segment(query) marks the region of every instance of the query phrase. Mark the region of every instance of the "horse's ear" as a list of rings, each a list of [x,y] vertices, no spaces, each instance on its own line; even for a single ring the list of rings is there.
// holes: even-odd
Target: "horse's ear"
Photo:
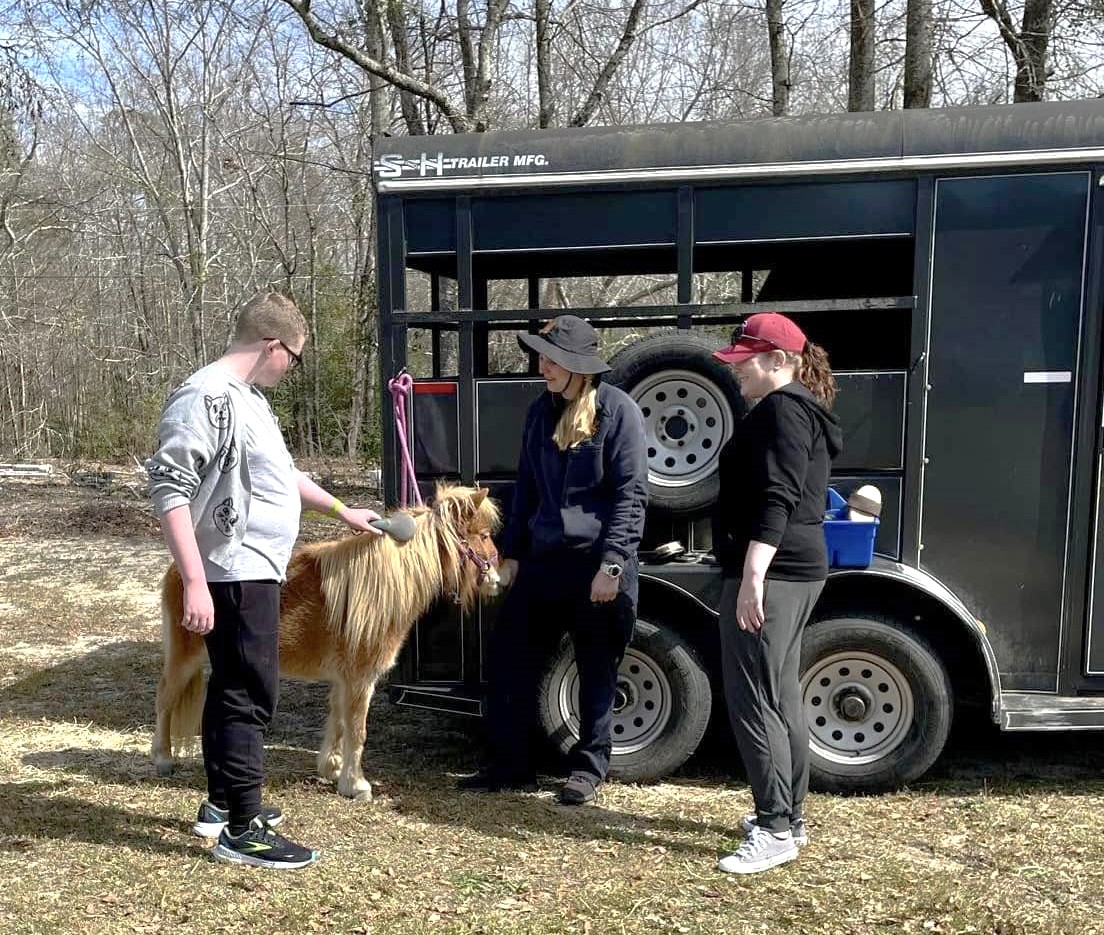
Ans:
[[[489,494],[489,489],[487,488],[479,487],[471,497],[471,504],[477,509],[479,508]]]

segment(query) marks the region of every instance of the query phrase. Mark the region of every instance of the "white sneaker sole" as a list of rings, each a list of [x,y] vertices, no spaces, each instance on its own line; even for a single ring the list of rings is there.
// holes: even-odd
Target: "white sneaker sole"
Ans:
[[[219,843],[212,850],[212,854],[215,859],[222,862],[259,867],[267,869],[299,869],[310,865],[318,860],[321,855],[316,851],[312,852],[310,857],[302,861],[274,860],[269,860],[259,856],[242,854]]]
[[[738,861],[735,854],[725,856],[718,861],[717,868],[722,872],[736,874],[751,874],[761,872],[794,860],[798,857],[798,848],[795,846],[791,849],[754,861]]]
[[[196,836],[204,838],[218,838],[223,830],[227,827],[228,822],[197,822],[193,826],[192,831]],[[281,814],[268,821],[269,826],[274,828],[281,824],[285,816]]]

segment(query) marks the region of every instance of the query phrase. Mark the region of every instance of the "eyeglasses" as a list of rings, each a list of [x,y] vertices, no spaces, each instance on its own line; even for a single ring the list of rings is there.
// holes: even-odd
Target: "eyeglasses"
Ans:
[[[739,322],[735,326],[731,336],[730,344],[733,345],[742,340],[747,341],[752,341],[768,345],[773,348],[779,349],[778,345],[768,339],[763,338],[757,335],[746,333],[746,322]]]
[[[263,340],[276,340],[280,345],[289,355],[289,364],[288,371],[294,370],[302,364],[302,355],[293,351],[282,339],[271,337]]]

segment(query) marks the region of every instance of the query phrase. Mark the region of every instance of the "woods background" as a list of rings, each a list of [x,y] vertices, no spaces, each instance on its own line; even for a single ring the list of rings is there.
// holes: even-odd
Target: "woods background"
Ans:
[[[1093,97],[1104,94],[1104,1],[1005,0],[764,0],[232,0],[0,0],[0,459],[119,459],[148,452],[165,393],[192,370],[223,352],[237,306],[260,287],[292,294],[310,321],[311,338],[301,375],[275,393],[296,454],[373,458],[379,446],[371,165],[374,145],[388,135],[697,120]],[[592,285],[573,305],[630,304],[663,291],[664,281]],[[571,301],[564,288],[549,284],[547,305]]]

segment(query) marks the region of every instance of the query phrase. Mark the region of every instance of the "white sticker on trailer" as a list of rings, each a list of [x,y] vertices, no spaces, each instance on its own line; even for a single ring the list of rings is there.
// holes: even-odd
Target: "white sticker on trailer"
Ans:
[[[1070,383],[1072,380],[1072,371],[1025,371],[1023,377],[1023,383],[1028,384],[1051,383]]]

